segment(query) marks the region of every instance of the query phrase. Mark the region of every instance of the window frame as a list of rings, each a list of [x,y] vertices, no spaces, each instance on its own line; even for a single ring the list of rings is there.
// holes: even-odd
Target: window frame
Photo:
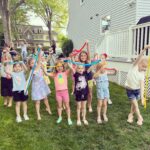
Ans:
[[[85,2],[85,0],[80,0],[80,6],[82,6]]]
[[[105,30],[105,33],[104,31],[103,33],[102,26],[102,22],[103,18],[108,17],[106,16],[110,16],[110,23],[111,21],[111,16],[109,12],[108,14],[102,15],[100,18],[100,34],[105,34],[106,31],[108,31],[110,30],[110,26],[108,30]]]

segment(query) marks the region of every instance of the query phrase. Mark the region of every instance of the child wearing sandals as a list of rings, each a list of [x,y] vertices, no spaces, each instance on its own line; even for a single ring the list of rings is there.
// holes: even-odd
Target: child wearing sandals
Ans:
[[[75,98],[77,105],[77,126],[81,126],[81,115],[82,113],[83,121],[84,125],[88,125],[88,122],[86,118],[86,107],[88,96],[89,89],[88,88],[88,73],[82,65],[80,65],[76,67],[76,72],[73,68],[69,63],[69,66],[72,70],[74,74],[73,77],[74,75],[74,80],[75,84],[74,89],[75,87],[74,92]]]
[[[49,73],[47,73],[44,69],[45,74],[48,76],[52,77],[54,79],[56,95],[57,107],[58,114],[58,118],[56,122],[58,123],[58,124],[62,122],[62,107],[64,103],[67,115],[68,121],[68,125],[72,125],[71,114],[69,100],[68,86],[68,82],[67,78],[69,74],[70,70],[65,70],[65,67],[63,62],[61,61],[57,61],[55,65],[56,66],[55,68],[55,72]]]
[[[141,98],[142,105],[144,102],[144,97],[143,99],[144,93],[144,86],[145,72],[147,68],[148,64],[148,59],[142,57],[145,51],[149,48],[150,48],[150,45],[147,45],[143,50],[134,63],[132,67],[129,71],[127,77],[126,83],[125,83],[127,94],[128,97],[131,103],[131,108],[130,112],[128,116],[127,122],[132,123],[133,123],[134,115],[135,112],[137,116],[137,125],[142,125],[143,123],[143,118],[141,114],[138,105],[138,100]]]
[[[38,62],[34,71],[32,81],[32,87],[31,92],[32,90],[31,96],[32,94],[32,99],[35,103],[35,105],[37,116],[37,120],[41,120],[40,108],[40,104],[41,100],[43,100],[46,107],[46,110],[50,115],[51,113],[50,107],[47,96],[49,95],[51,91],[50,90],[44,79],[43,74],[43,72],[41,68],[41,52],[39,55]],[[28,64],[31,70],[33,68],[35,61],[35,59],[34,58],[30,58],[28,61]]]
[[[97,123],[100,124],[102,123],[102,120],[101,115],[102,115],[105,122],[108,122],[107,111],[107,102],[110,97],[109,90],[109,83],[107,74],[108,75],[112,75],[116,73],[116,70],[112,71],[107,71],[104,66],[107,65],[103,62],[102,62],[96,65],[96,72],[94,74],[93,78],[95,78],[96,82],[97,96],[98,100],[97,109]]]
[[[24,94],[24,90],[26,82],[24,71],[27,71],[27,69],[25,65],[24,66],[23,62],[15,62],[15,64],[13,66],[13,72],[11,72],[7,71],[7,74],[11,75],[13,80],[13,99],[15,103],[16,117],[16,122],[22,122],[22,119],[20,113],[20,108],[22,103],[23,109],[23,114],[24,114],[23,116],[25,120],[29,120],[29,118],[27,114],[27,103],[28,95],[26,95]]]
[[[2,53],[2,57],[1,72],[1,95],[4,99],[4,106],[11,107],[12,105],[12,95],[13,97],[12,91],[13,85],[11,76],[6,73],[5,70],[13,71],[12,70],[13,68],[11,55],[9,53],[9,49],[8,47],[4,47]]]

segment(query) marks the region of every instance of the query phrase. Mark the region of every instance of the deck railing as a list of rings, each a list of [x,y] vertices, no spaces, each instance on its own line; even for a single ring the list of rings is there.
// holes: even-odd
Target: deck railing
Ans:
[[[97,44],[96,48],[98,53],[102,53],[106,52],[108,54],[112,57],[122,57],[130,59],[136,57],[144,47],[146,45],[150,43],[150,23],[147,23],[139,25],[133,26],[132,26],[128,29],[123,30],[115,32],[111,32],[105,33],[106,34],[102,37],[100,39]],[[148,52],[146,52],[146,55],[148,55]]]

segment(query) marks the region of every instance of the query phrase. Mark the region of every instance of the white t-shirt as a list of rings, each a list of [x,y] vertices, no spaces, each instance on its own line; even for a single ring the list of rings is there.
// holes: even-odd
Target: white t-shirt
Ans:
[[[127,75],[127,79],[125,83],[125,86],[134,90],[136,89],[140,89],[140,81],[144,81],[145,77],[145,72],[139,72],[137,64],[136,66],[133,66],[129,71]]]
[[[21,46],[21,48],[22,52],[20,53],[27,53],[27,45],[25,44]]]
[[[22,72],[12,72],[11,76],[12,74],[13,84],[13,91],[23,91],[25,89],[26,81],[24,71],[20,71]]]

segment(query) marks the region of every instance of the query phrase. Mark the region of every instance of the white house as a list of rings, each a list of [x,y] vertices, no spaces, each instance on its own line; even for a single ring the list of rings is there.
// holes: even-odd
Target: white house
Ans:
[[[150,43],[150,22],[138,25],[137,24],[141,17],[150,16],[150,0],[69,0],[69,13],[68,34],[69,38],[73,40],[75,48],[80,48],[86,39],[88,39],[91,47],[91,51],[92,55],[95,52],[101,53],[105,52],[111,56],[109,60],[109,67],[116,67],[119,71],[116,77],[110,77],[110,81],[111,80],[121,85],[125,85],[124,84],[128,70],[131,65],[131,58],[135,57],[146,44]]]

